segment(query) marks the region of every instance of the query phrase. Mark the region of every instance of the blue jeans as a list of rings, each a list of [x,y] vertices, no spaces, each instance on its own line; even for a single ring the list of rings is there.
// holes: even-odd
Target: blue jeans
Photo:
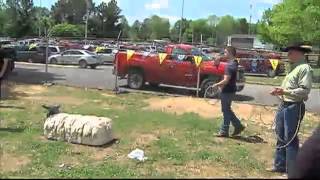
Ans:
[[[242,126],[240,121],[236,116],[231,108],[233,97],[234,99],[235,93],[221,93],[220,96],[221,100],[221,104],[223,116],[223,121],[220,132],[224,134],[229,134],[229,131],[230,121],[232,124],[235,128],[239,128]]]
[[[299,140],[297,136],[295,138],[294,136],[298,126],[305,114],[305,104],[301,102],[302,103],[298,103],[282,104],[279,108],[276,117],[276,132],[279,137],[277,141],[277,147],[283,146],[287,144],[294,138],[292,142],[286,147],[281,149],[277,148],[275,154],[275,158],[274,165],[275,169],[286,172],[289,174],[292,173],[292,169],[294,168],[295,164],[296,157],[299,149]]]

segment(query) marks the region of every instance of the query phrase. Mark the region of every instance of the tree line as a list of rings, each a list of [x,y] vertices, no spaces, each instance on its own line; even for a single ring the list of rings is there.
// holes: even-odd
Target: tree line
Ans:
[[[86,20],[88,23],[88,36],[99,38],[116,38],[120,30],[122,30],[122,37],[136,41],[158,39],[169,39],[175,42],[189,42],[198,43],[202,40],[208,44],[215,44],[220,45],[225,43],[228,35],[235,34],[249,34],[249,28],[252,34],[258,34],[263,41],[272,43],[279,46],[283,46],[292,41],[303,41],[319,45],[320,43],[320,0],[284,0],[280,3],[265,11],[261,20],[256,24],[249,24],[245,18],[235,18],[229,15],[220,17],[213,15],[206,18],[192,20],[184,19],[180,20],[173,24],[170,24],[169,19],[163,18],[156,15],[146,18],[142,21],[137,20],[130,26],[125,16],[122,15],[122,11],[119,7],[116,0],[112,0],[107,3],[103,2],[99,4],[95,4],[92,0],[59,0],[49,9],[35,6],[33,0],[7,0],[0,4],[0,36],[8,36],[18,38],[28,36],[43,36],[50,32],[52,36],[63,37],[84,37]]]
[[[207,18],[194,20],[182,19],[171,25],[168,19],[160,17],[156,15],[146,18],[141,22],[137,20],[130,26],[125,16],[121,14],[121,9],[119,8],[116,0],[112,0],[107,3],[103,2],[99,4],[95,4],[92,0],[59,0],[49,9],[35,6],[33,0],[6,0],[4,4],[0,4],[0,36],[8,36],[18,38],[28,36],[42,36],[48,33],[49,29],[52,36],[65,37],[84,37],[86,20],[88,23],[88,36],[100,38],[115,38],[122,29],[122,37],[137,41],[141,40],[164,39],[169,39],[175,42],[190,42],[199,43],[201,39],[209,44],[220,44],[225,42],[229,34],[248,34],[249,26],[254,34],[256,32],[256,24],[249,24],[245,18],[236,19],[229,15],[221,17],[212,15]],[[180,26],[182,26],[181,30],[181,40],[180,37]]]

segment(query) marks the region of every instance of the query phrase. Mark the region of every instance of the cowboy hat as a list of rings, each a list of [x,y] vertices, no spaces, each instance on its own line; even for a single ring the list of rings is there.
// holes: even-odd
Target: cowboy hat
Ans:
[[[288,52],[290,50],[296,50],[304,53],[308,53],[312,51],[311,49],[313,48],[310,46],[305,45],[302,43],[294,43],[292,44],[291,44],[287,47],[283,49],[283,52]]]

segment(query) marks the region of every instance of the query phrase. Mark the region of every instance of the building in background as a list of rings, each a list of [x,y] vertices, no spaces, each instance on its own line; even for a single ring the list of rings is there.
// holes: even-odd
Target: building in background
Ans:
[[[233,34],[235,35],[228,36],[228,46],[233,46],[237,48],[244,49],[258,49],[273,50],[274,46],[271,44],[264,43],[255,35]]]

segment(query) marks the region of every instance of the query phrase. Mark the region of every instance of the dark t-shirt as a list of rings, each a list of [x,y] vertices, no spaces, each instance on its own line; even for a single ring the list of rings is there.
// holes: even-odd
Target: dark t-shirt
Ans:
[[[230,80],[229,81],[222,90],[222,93],[235,93],[237,90],[236,86],[237,76],[238,66],[238,62],[235,60],[233,60],[229,62],[225,70],[225,75],[231,76]]]

